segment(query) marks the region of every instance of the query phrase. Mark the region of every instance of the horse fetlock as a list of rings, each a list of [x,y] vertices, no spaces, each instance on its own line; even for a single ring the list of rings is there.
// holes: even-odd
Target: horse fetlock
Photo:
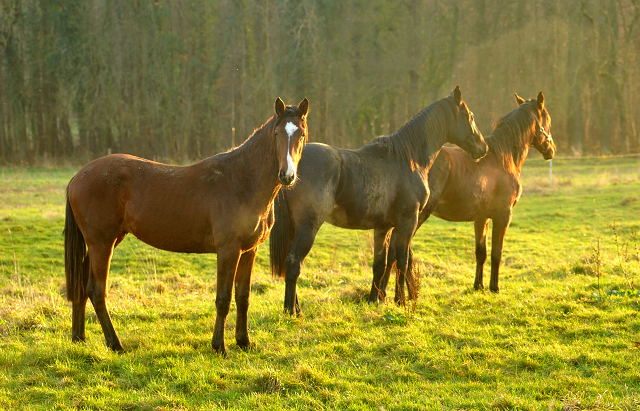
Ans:
[[[285,297],[284,308],[284,312],[292,316],[295,315],[295,303],[293,299]]]
[[[116,352],[122,353],[125,351],[121,344],[121,343],[117,337],[115,341],[107,341],[107,347],[113,351]]]
[[[224,340],[220,341],[216,341],[215,335],[212,339],[212,348],[214,352],[224,358],[228,358],[228,355],[225,347]]]
[[[244,351],[247,351],[253,348],[255,348],[255,344],[251,342],[250,341],[248,336],[244,336],[240,337],[236,337],[236,343],[238,347]]]

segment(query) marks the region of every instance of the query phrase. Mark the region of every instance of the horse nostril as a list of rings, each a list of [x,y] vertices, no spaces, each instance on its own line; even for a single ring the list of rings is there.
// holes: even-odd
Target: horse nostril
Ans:
[[[296,178],[296,174],[294,172],[293,174],[288,176],[282,171],[280,171],[279,175],[279,179],[281,183],[282,184],[288,186],[292,184]]]

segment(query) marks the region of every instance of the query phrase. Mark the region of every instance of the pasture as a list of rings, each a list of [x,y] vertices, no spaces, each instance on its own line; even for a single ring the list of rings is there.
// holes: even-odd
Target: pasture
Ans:
[[[636,158],[556,158],[553,162],[553,184],[549,185],[549,164],[533,151],[522,169],[524,192],[516,209],[505,242],[499,294],[473,291],[475,263],[472,223],[447,223],[432,216],[414,237],[413,248],[421,272],[418,302],[400,308],[391,303],[369,306],[366,301],[371,282],[372,233],[344,230],[323,224],[297,283],[303,317],[295,318],[283,313],[284,282],[271,277],[268,268],[268,244],[260,245],[253,277],[248,329],[255,347],[245,353],[234,344],[235,306],[233,302],[226,328],[228,360],[215,355],[210,347],[215,314],[215,255],[177,254],[152,249],[129,235],[115,251],[109,279],[108,306],[126,353],[109,352],[91,304],[87,310],[87,343],[71,343],[71,308],[64,295],[63,239],[65,187],[78,168],[0,168],[0,409],[88,409],[193,410],[242,409],[457,410],[462,409],[637,410],[640,406],[640,161]]]

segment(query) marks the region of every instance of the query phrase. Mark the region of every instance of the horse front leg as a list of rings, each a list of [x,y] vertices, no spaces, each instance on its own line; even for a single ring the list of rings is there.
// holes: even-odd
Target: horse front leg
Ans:
[[[489,220],[485,218],[474,221],[475,237],[476,274],[474,284],[474,290],[484,290],[483,279],[483,268],[486,261],[487,255],[486,237],[488,228]]]
[[[285,290],[284,311],[291,315],[301,315],[301,312],[298,300],[297,291],[297,281],[300,275],[302,264],[313,246],[320,224],[302,224],[296,231],[296,235],[290,252],[285,261],[286,265]]]
[[[501,218],[493,218],[492,238],[491,265],[490,291],[498,293],[499,291],[499,287],[498,283],[499,279],[499,272],[503,249],[503,244],[506,233],[511,220],[511,213]]]
[[[417,300],[417,288],[414,273],[414,265],[413,252],[410,244],[408,250],[408,261],[407,265],[406,276],[402,276],[402,275],[397,267],[397,263],[395,247],[395,240],[393,235],[392,235],[387,256],[387,265],[382,283],[382,290],[386,290],[393,268],[396,267],[396,280],[395,295],[399,295],[403,292],[399,289],[398,284],[402,281],[407,287],[409,300]]]
[[[383,276],[380,282],[380,287],[379,294],[386,298],[387,290],[386,292],[388,286],[393,269],[396,265],[395,246],[395,236],[391,233],[389,241],[386,245],[387,253],[385,268]],[[397,292],[397,289],[394,291]]]
[[[256,248],[242,254],[239,261],[235,281],[235,297],[237,313],[235,337],[237,345],[243,350],[247,350],[251,345],[248,332],[248,311],[251,288],[251,277],[256,255]]]
[[[414,255],[410,244],[409,243],[408,252],[408,260],[405,280],[408,290],[408,299],[412,301],[417,300],[418,296],[418,287],[416,283],[414,272],[415,272]]]
[[[373,269],[373,279],[369,297],[369,304],[385,301],[386,293],[383,286],[383,278],[385,274],[387,263],[387,255],[389,244],[391,229],[376,229],[374,232],[374,244]]]
[[[215,352],[225,357],[227,357],[224,341],[224,330],[227,318],[230,308],[231,298],[235,276],[241,252],[239,247],[230,246],[218,251],[217,273],[216,306],[216,318],[212,340],[212,347]]]
[[[396,287],[396,294],[394,298],[396,304],[404,306],[406,301],[405,290],[405,280],[407,273],[409,254],[409,250],[411,239],[416,229],[418,216],[416,212],[414,218],[408,220],[398,227],[393,230],[396,235],[395,242],[396,266],[397,264],[398,275]]]

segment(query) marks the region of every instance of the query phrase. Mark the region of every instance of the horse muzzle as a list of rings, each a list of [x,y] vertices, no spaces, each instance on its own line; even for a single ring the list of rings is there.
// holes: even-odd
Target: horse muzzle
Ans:
[[[477,161],[478,160],[484,157],[488,152],[488,146],[483,140],[483,144],[476,146],[476,148],[473,153],[470,153],[472,158],[473,159]]]
[[[556,151],[554,147],[550,147],[550,148],[543,152],[542,154],[544,159],[546,160],[550,160],[554,158],[555,154]]]
[[[285,186],[289,186],[292,185],[296,178],[296,174],[294,171],[291,175],[287,175],[285,171],[281,170],[280,169],[279,176],[279,180],[281,184]]]

